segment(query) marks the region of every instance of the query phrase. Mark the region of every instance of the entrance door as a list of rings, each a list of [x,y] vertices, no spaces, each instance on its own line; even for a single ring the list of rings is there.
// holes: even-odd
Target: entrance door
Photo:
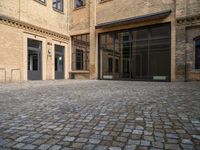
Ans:
[[[56,45],[55,46],[55,79],[64,79],[64,46]]]
[[[28,80],[42,80],[41,67],[41,56],[42,42],[40,41],[35,40],[31,39],[28,39]]]

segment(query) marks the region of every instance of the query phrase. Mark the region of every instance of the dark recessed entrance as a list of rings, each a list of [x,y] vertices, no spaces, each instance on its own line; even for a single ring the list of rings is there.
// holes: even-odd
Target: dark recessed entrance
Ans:
[[[171,35],[171,31],[170,24],[161,24],[163,25],[150,26],[146,27],[127,30],[113,32],[105,33],[100,34],[99,38],[99,45],[100,49],[99,54],[100,64],[99,62],[100,67],[99,74],[100,79],[117,79],[140,80],[163,81],[170,81],[171,67]]]
[[[56,45],[55,46],[55,79],[64,79],[64,46]]]
[[[42,62],[41,59],[42,43],[43,42],[31,39],[28,39],[28,80],[42,80],[41,63]]]

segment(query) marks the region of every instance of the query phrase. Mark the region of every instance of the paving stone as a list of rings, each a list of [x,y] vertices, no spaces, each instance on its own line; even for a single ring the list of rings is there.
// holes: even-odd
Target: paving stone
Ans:
[[[194,150],[194,146],[192,145],[185,144],[181,144],[181,147],[185,150]]]
[[[139,145],[140,144],[140,140],[128,140],[128,145]]]
[[[166,134],[166,137],[169,138],[177,139],[179,137],[175,134]]]
[[[42,144],[41,147],[40,145],[38,149],[41,150],[46,150],[52,146],[47,144]]]
[[[93,144],[97,144],[101,142],[101,140],[97,139],[89,139],[89,143]]]
[[[35,145],[30,144],[26,145],[22,148],[28,150],[32,150],[36,148],[36,145]]]
[[[193,144],[191,140],[189,139],[182,139],[182,143],[185,144]]]
[[[23,147],[24,145],[25,147],[25,143],[18,143],[12,147],[18,149],[19,149]]]
[[[22,136],[16,139],[17,142],[21,142],[27,138],[29,137],[27,136]]]
[[[165,144],[165,149],[174,150],[180,150],[180,148],[178,144]]]
[[[65,80],[61,81],[40,81],[0,85],[0,142],[0,149],[6,148],[7,149],[62,149],[60,150],[79,149],[91,150],[96,149],[108,149],[112,147],[117,147],[123,149],[189,149],[200,149],[199,143],[200,139],[199,133],[200,129],[200,119],[199,121],[200,112],[199,108],[200,86],[199,82],[185,83],[166,83],[114,81],[88,81]],[[37,147],[30,147],[32,145]]]
[[[69,141],[70,142],[75,140],[75,137],[67,136],[62,140],[65,141]]]
[[[72,147],[76,149],[81,149],[84,145],[84,143],[78,143],[76,142],[72,144]]]
[[[167,143],[176,144],[179,142],[177,139],[167,139],[167,141],[166,139]]]
[[[126,145],[124,149],[125,150],[135,150],[136,149],[136,145]]]
[[[154,132],[154,135],[158,137],[164,137],[164,133],[158,132]]]
[[[60,150],[75,150],[72,148],[65,147]]]
[[[112,146],[113,147],[121,147],[121,148],[125,146],[125,143],[120,142],[116,141],[113,141]]]
[[[53,146],[48,150],[59,150],[63,147],[59,145],[55,145]]]
[[[123,137],[117,137],[117,141],[122,142],[126,142],[127,140],[127,138]]]
[[[141,140],[141,143],[139,143],[143,146],[150,146],[150,141],[147,141]]]
[[[93,150],[107,150],[109,148],[106,146],[98,146]]]
[[[86,138],[80,138],[76,139],[76,142],[83,142],[84,143],[88,141],[88,139]]]
[[[92,149],[96,146],[92,144],[88,144],[82,147],[84,148],[82,149],[87,150],[94,150]]]
[[[109,150],[121,150],[121,148],[119,147],[109,147]]]
[[[158,148],[163,149],[164,145],[163,143],[159,142],[153,142],[152,145],[154,148]]]
[[[195,139],[200,140],[200,135],[193,135],[191,136]]]
[[[143,134],[143,131],[139,130],[133,130],[132,134],[138,134],[139,135]]]

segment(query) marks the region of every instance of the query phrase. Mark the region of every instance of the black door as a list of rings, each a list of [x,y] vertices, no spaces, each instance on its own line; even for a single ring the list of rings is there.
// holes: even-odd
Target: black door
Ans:
[[[64,79],[64,46],[56,45],[55,46],[55,79]]]
[[[42,80],[41,65],[41,56],[42,42],[40,41],[35,40],[31,39],[28,39],[28,80]]]

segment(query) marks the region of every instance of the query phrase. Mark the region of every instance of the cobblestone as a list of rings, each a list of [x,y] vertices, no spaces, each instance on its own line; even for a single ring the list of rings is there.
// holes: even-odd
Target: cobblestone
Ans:
[[[102,81],[61,80],[57,81],[40,81],[9,84],[0,84],[0,150],[14,149],[15,150],[22,149],[33,150],[31,149],[42,150],[71,150],[75,149],[92,150],[118,150],[122,149],[129,150],[148,149],[152,150],[161,149],[185,149],[187,150],[200,149],[200,86],[200,82],[182,83],[174,83],[115,81]]]

